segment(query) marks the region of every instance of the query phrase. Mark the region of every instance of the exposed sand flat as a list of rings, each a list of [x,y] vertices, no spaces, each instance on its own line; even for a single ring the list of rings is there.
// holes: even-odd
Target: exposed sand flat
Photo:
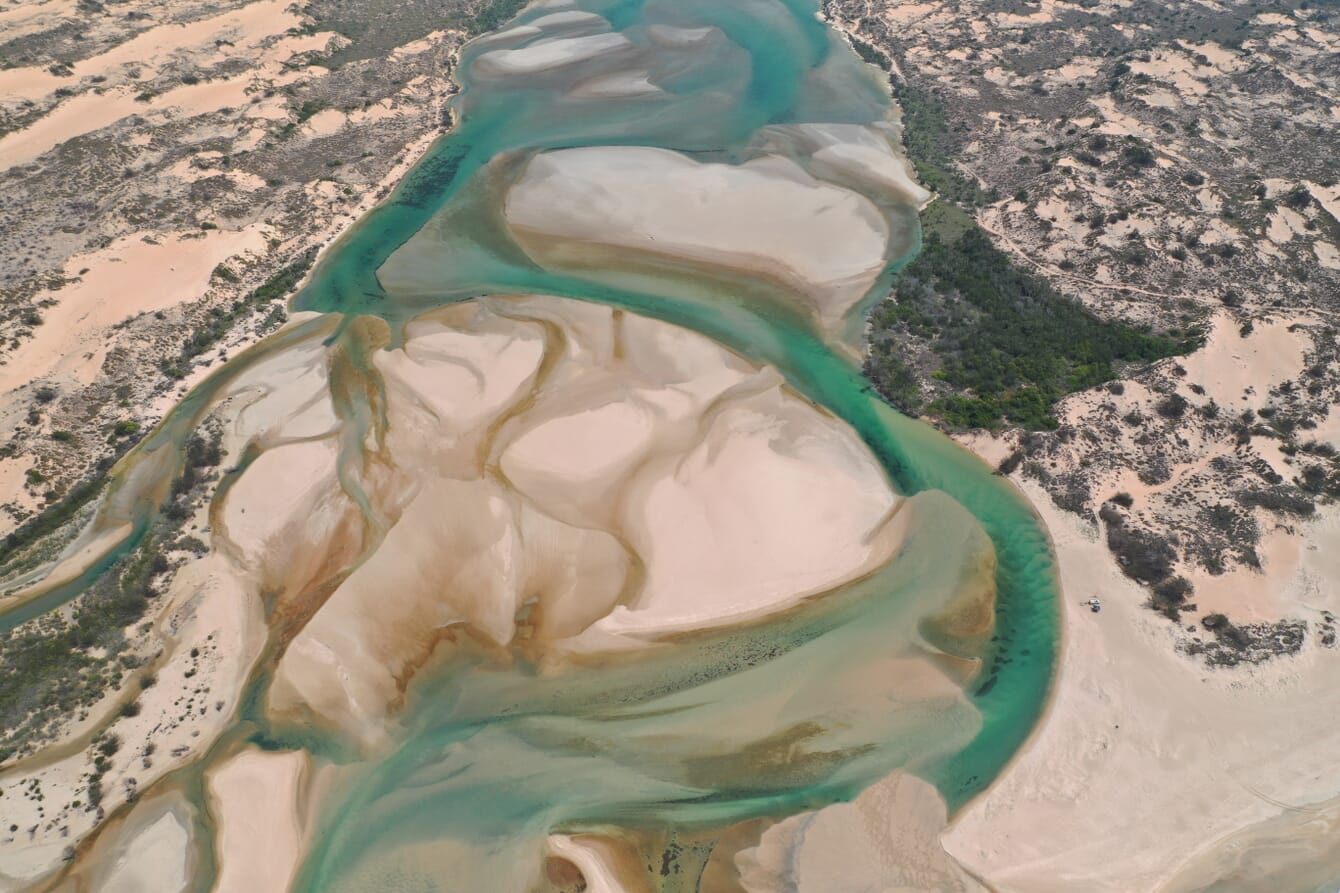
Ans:
[[[1315,804],[1340,796],[1333,766],[1340,733],[1332,719],[1340,701],[1333,683],[1330,655],[1317,648],[1249,670],[1214,670],[1174,652],[1167,623],[1143,609],[1144,593],[1121,574],[1103,542],[1074,516],[1060,512],[1031,483],[1023,485],[1055,539],[1062,577],[1063,649],[1054,699],[1032,739],[1007,771],[957,818],[943,840],[949,853],[996,889],[1007,891],[1118,891],[1202,888],[1172,885],[1183,870],[1205,881],[1207,864],[1234,870],[1229,836]],[[1333,557],[1333,521],[1310,529],[1300,570],[1255,585],[1284,589],[1300,608],[1340,610]],[[1298,839],[1299,854],[1325,845],[1326,821],[1310,826],[1318,836]],[[1104,612],[1096,615],[1079,603],[1094,592],[1104,597]],[[1252,716],[1252,734],[1243,734],[1243,716]]]
[[[644,71],[632,71],[628,72],[616,72],[591,78],[581,82],[572,89],[571,95],[588,98],[610,98],[629,97],[661,94],[662,90],[650,81],[648,73]]]
[[[620,33],[602,33],[577,37],[544,39],[522,48],[493,50],[481,56],[475,61],[472,71],[477,77],[512,77],[532,75],[561,68],[633,48],[633,44]]]
[[[179,788],[169,786],[166,791],[150,794],[131,806],[124,814],[110,819],[83,858],[54,886],[30,885],[18,888],[8,885],[0,874],[0,890],[41,889],[72,893],[76,891],[95,893],[141,893],[148,890],[164,893],[180,893],[188,889],[197,868],[194,830],[198,813]]]
[[[720,32],[716,27],[681,27],[659,24],[648,25],[646,30],[648,38],[653,42],[661,46],[669,48],[681,48],[693,46]]]
[[[219,869],[212,893],[286,893],[299,868],[306,831],[299,801],[308,768],[308,758],[302,750],[270,754],[250,746],[209,772],[207,780],[210,811],[218,825],[216,860]]]
[[[94,864],[101,869],[91,888],[97,893],[142,893],[147,890],[175,893],[186,890],[191,879],[192,809],[179,793],[151,801],[133,811],[130,818],[118,831],[117,852],[106,854]]]
[[[624,529],[646,566],[646,582],[635,600],[596,625],[600,630],[625,634],[692,628],[721,622],[833,587],[887,561],[897,540],[878,536],[896,502],[875,459],[840,426],[823,424],[813,408],[783,391],[778,379],[767,391],[726,404],[712,415],[700,442],[688,453],[661,459],[638,474],[625,513]]]
[[[1299,807],[1230,835],[1200,854],[1181,870],[1166,887],[1167,893],[1200,893],[1208,889],[1227,889],[1237,893],[1273,893],[1296,890],[1322,891],[1332,889],[1340,876],[1340,801],[1333,800]]]
[[[86,352],[97,353],[103,345],[98,334],[110,325],[137,314],[162,309],[199,296],[208,287],[212,271],[219,263],[237,254],[265,248],[263,229],[254,226],[238,231],[212,231],[196,237],[192,234],[161,234],[153,244],[138,237],[126,237],[101,250],[69,260],[65,275],[82,279],[52,294],[60,302],[43,313],[44,321],[32,339],[23,343],[0,370],[0,391],[8,391],[59,370],[77,371]]]
[[[339,422],[330,396],[327,349],[319,340],[313,339],[253,365],[230,384],[226,396],[235,401],[229,427],[231,435],[242,443],[255,439],[271,442],[298,440],[325,436],[334,433]]]
[[[767,829],[757,846],[741,852],[735,860],[746,893],[822,893],[833,890],[898,891],[902,893],[950,893],[986,890],[945,854],[936,836],[947,823],[946,807],[936,788],[926,782],[900,771],[862,791],[855,800],[792,816]]]
[[[477,38],[472,42],[472,46],[479,47],[502,43],[518,43],[543,33],[541,29],[530,25],[520,25],[514,27],[486,34]]]
[[[739,165],[700,163],[672,151],[639,147],[591,147],[543,153],[533,159],[506,199],[505,216],[524,248],[540,250],[532,235],[555,238],[577,251],[582,243],[596,243],[680,260],[741,268],[780,278],[809,297],[825,324],[834,325],[864,296],[882,270],[888,249],[889,226],[874,204],[859,194],[815,179],[796,164],[783,158],[762,158]],[[540,251],[542,260],[555,260],[553,249]]]
[[[623,589],[628,564],[623,549],[609,534],[570,527],[523,506],[515,496],[488,480],[424,482],[378,549],[332,596],[286,651],[269,694],[270,709],[282,716],[305,710],[336,725],[351,739],[370,747],[378,745],[388,714],[399,702],[399,688],[455,627],[466,627],[499,647],[512,641],[523,599],[533,599],[565,619],[576,612],[580,629],[610,608]]]
[[[556,834],[546,837],[545,850],[549,856],[567,861],[579,870],[588,893],[643,893],[645,885],[640,878],[622,878],[616,860],[608,850],[608,844],[593,837],[561,835]]]
[[[320,718],[375,749],[407,680],[444,639],[465,631],[499,647],[526,638],[535,649],[598,650],[644,646],[669,631],[692,631],[766,615],[849,581],[890,559],[904,532],[891,518],[898,501],[876,461],[847,427],[787,390],[779,377],[686,330],[596,305],[550,298],[497,299],[435,311],[408,324],[404,347],[375,354],[386,381],[389,464],[385,474],[364,475],[367,498],[390,527],[377,549],[339,587],[286,650],[268,700],[277,716]],[[318,445],[285,446],[262,455],[230,493],[222,530],[247,556],[276,550],[295,562],[320,539],[270,546],[334,508],[312,508],[310,481],[278,479],[284,467],[330,463],[281,454]]]
[[[337,443],[333,438],[292,443],[266,450],[251,466],[230,492],[220,522],[218,534],[234,546],[245,564],[260,572],[269,564],[282,562],[294,543],[283,535],[289,531],[288,515],[296,509],[306,511],[315,528],[322,514],[316,511],[333,489],[339,491],[336,476]],[[321,542],[321,537],[304,538],[305,542],[315,545]]]
[[[542,30],[553,30],[577,27],[596,27],[608,29],[610,24],[601,16],[594,13],[578,10],[569,10],[548,14],[532,20],[527,23],[527,27],[533,27]]]

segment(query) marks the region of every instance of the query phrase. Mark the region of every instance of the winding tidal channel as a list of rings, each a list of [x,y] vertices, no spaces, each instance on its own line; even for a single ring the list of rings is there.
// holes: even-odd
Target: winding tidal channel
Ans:
[[[454,126],[386,199],[325,253],[293,306],[311,312],[213,375],[118,467],[93,529],[116,534],[117,550],[3,616],[9,627],[75,599],[142,535],[164,503],[192,433],[207,423],[220,432],[228,466],[208,505],[208,551],[176,574],[157,689],[171,685],[197,623],[205,658],[220,650],[208,698],[221,723],[166,773],[141,772],[138,802],[118,809],[57,882],[110,890],[129,857],[151,846],[183,851],[189,889],[290,889],[302,891],[763,890],[741,867],[772,822],[851,799],[896,771],[930,782],[952,812],[992,782],[1029,733],[1046,701],[1057,644],[1057,577],[1046,533],[1021,495],[948,438],[882,404],[858,371],[864,314],[919,246],[917,211],[929,196],[910,178],[887,86],[803,0],[580,0],[534,4],[514,22],[464,48]],[[165,726],[116,720],[123,749]]]

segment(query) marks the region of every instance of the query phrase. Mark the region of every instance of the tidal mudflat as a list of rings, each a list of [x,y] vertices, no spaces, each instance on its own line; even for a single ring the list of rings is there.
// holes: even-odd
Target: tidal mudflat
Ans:
[[[121,686],[55,745],[20,755],[0,780],[6,790],[42,788],[22,805],[36,831],[0,860],[12,882],[53,889],[132,889],[149,864],[177,890],[771,890],[799,870],[817,890],[861,876],[889,885],[913,873],[957,884],[958,872],[925,832],[989,783],[1028,734],[1046,698],[1055,651],[1056,576],[1045,533],[1024,499],[951,441],[881,404],[855,369],[864,311],[918,247],[917,208],[928,196],[909,176],[887,87],[803,1],[536,3],[511,24],[465,48],[455,131],[436,144],[393,194],[325,253],[296,301],[300,319],[218,371],[116,469],[101,507],[69,549],[10,597],[9,625],[42,624],[52,612],[74,612],[133,572],[161,585],[128,641]],[[865,863],[813,843],[866,836]]]

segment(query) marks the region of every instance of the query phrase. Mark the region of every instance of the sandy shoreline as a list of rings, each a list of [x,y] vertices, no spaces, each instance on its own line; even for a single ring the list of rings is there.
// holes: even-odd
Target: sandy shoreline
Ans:
[[[1323,781],[1340,736],[1328,718],[1340,699],[1327,682],[1324,653],[1315,648],[1253,669],[1216,670],[1174,651],[1169,624],[1143,607],[1144,591],[1121,575],[1102,541],[1076,518],[1052,507],[1045,493],[1025,482],[1022,488],[1038,508],[1056,544],[1063,585],[1063,643],[1057,680],[1046,712],[1029,741],[994,784],[957,816],[943,839],[950,855],[1001,890],[1160,890],[1195,853],[1212,850],[1216,840],[1280,814],[1282,804],[1304,805],[1340,795],[1340,783]],[[1329,573],[1326,556],[1313,551],[1310,565],[1277,582],[1298,592],[1307,573]],[[1311,542],[1329,539],[1336,527],[1335,513],[1313,524]],[[1095,615],[1080,603],[1092,593],[1104,597],[1104,612]],[[1252,735],[1243,735],[1245,717],[1251,716]],[[1340,606],[1333,590],[1328,596],[1333,610]]]

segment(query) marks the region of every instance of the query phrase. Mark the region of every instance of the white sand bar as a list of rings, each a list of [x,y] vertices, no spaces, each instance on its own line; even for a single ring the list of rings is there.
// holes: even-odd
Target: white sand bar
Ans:
[[[633,45],[626,37],[617,33],[601,33],[577,37],[546,39],[518,49],[500,49],[489,52],[477,58],[473,70],[475,74],[486,77],[510,77],[536,74],[562,68],[622,50],[631,49]]]
[[[593,147],[554,151],[536,156],[506,198],[505,216],[524,247],[529,249],[527,235],[617,247],[690,262],[744,269],[781,280],[809,297],[825,323],[837,322],[864,296],[884,267],[890,235],[888,224],[874,204],[855,192],[817,180],[795,163],[784,158],[761,158],[739,165],[700,163],[677,152],[647,147]]]

